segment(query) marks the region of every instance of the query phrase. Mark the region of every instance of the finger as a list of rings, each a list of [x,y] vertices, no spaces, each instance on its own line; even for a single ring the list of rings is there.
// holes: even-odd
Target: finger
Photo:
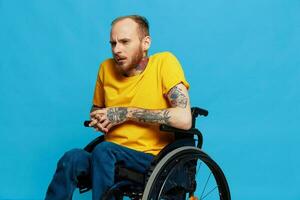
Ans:
[[[98,122],[99,121],[94,118],[92,118],[91,122],[89,124],[90,127],[94,127]]]
[[[106,133],[108,132],[110,128],[107,128],[112,126],[108,126],[112,123],[108,120],[104,121],[102,124],[103,128]]]
[[[102,125],[102,127],[105,128],[111,123],[109,120],[105,119],[102,123],[101,121]]]
[[[102,124],[98,122],[96,125],[96,127],[100,129],[101,131],[103,128]]]
[[[97,114],[104,114],[105,113],[105,109],[99,109],[97,110],[96,110],[90,113],[90,116],[93,117]]]
[[[109,131],[108,130],[107,128],[103,128],[102,132],[105,134]]]
[[[99,110],[96,110],[92,112],[90,112],[90,116],[94,116],[99,113],[97,112],[101,109],[97,109]]]
[[[93,116],[95,117],[93,118],[97,119],[98,122],[101,118],[102,117],[98,114],[97,114]]]
[[[104,127],[102,123],[98,123],[97,125],[101,132],[105,133],[109,130],[108,129]]]
[[[103,115],[98,114],[95,116],[99,123],[100,121],[102,123],[104,120],[105,122],[105,116]]]
[[[109,130],[113,127],[113,124],[111,122],[106,128]]]
[[[109,130],[108,126],[112,123],[111,122],[107,120],[105,122],[101,123],[102,127],[102,131],[105,133],[107,133]]]

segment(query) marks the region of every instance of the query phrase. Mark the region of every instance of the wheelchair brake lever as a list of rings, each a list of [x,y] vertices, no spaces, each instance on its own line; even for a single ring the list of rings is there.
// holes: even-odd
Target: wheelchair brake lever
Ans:
[[[208,114],[208,111],[204,109],[197,107],[192,107],[191,109],[192,113],[195,118],[199,115],[201,116],[205,116],[205,118]]]
[[[85,127],[89,127],[89,125],[91,122],[91,120],[86,120],[85,122],[84,120],[84,125]]]

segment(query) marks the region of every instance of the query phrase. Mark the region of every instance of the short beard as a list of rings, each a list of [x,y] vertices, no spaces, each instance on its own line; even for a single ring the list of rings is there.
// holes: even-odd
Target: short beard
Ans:
[[[142,59],[146,56],[144,56],[144,53],[141,46],[140,47],[136,53],[134,57],[133,55],[132,61],[127,67],[126,65],[126,69],[134,72],[141,71],[145,68],[141,68],[140,63],[144,60]],[[125,76],[128,77],[131,75],[129,74],[121,68],[118,67],[119,71]]]
[[[134,68],[134,69],[138,70],[139,65],[143,58],[144,58],[144,54],[142,50],[142,47],[140,47],[140,48],[133,60],[131,65],[130,68]]]

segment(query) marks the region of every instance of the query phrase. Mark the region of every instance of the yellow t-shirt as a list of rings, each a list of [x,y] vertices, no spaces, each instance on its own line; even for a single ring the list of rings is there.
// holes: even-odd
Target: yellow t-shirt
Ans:
[[[164,109],[170,107],[168,100],[166,95],[170,89],[179,83],[183,83],[188,89],[189,85],[185,78],[181,65],[174,55],[169,52],[162,52],[150,56],[147,66],[142,73],[131,77],[126,77],[119,73],[115,67],[114,59],[109,59],[103,62],[100,66],[94,94],[93,104],[100,107],[135,107],[147,109]],[[159,125],[145,124],[132,121],[128,121],[114,127],[105,136],[105,140],[136,150],[157,155],[162,148],[173,141],[173,134],[159,131]]]

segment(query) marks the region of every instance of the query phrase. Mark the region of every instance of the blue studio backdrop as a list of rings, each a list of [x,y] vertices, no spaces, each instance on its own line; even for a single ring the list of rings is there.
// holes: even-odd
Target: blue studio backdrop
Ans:
[[[150,32],[153,39],[150,54],[162,51],[171,51],[178,57],[184,69],[187,79],[191,85],[190,93],[192,104],[208,109],[210,113],[207,118],[199,119],[197,127],[204,132],[204,150],[218,162],[227,176],[233,199],[240,200],[280,200],[284,199],[295,200],[300,199],[300,175],[299,143],[300,95],[299,89],[300,73],[300,0],[212,0],[208,1],[200,0],[180,1],[170,0],[160,1],[122,0],[114,1],[94,0],[86,1],[80,0],[48,1],[30,0],[26,1],[10,0],[0,0],[0,159],[0,199],[43,199],[49,182],[54,172],[57,161],[65,151],[75,147],[83,147],[100,133],[83,127],[82,123],[89,115],[97,72],[100,62],[111,56],[109,41],[110,22],[119,15],[138,14],[146,16],[150,22]],[[74,199],[90,199],[90,192],[81,196],[76,191]]]

